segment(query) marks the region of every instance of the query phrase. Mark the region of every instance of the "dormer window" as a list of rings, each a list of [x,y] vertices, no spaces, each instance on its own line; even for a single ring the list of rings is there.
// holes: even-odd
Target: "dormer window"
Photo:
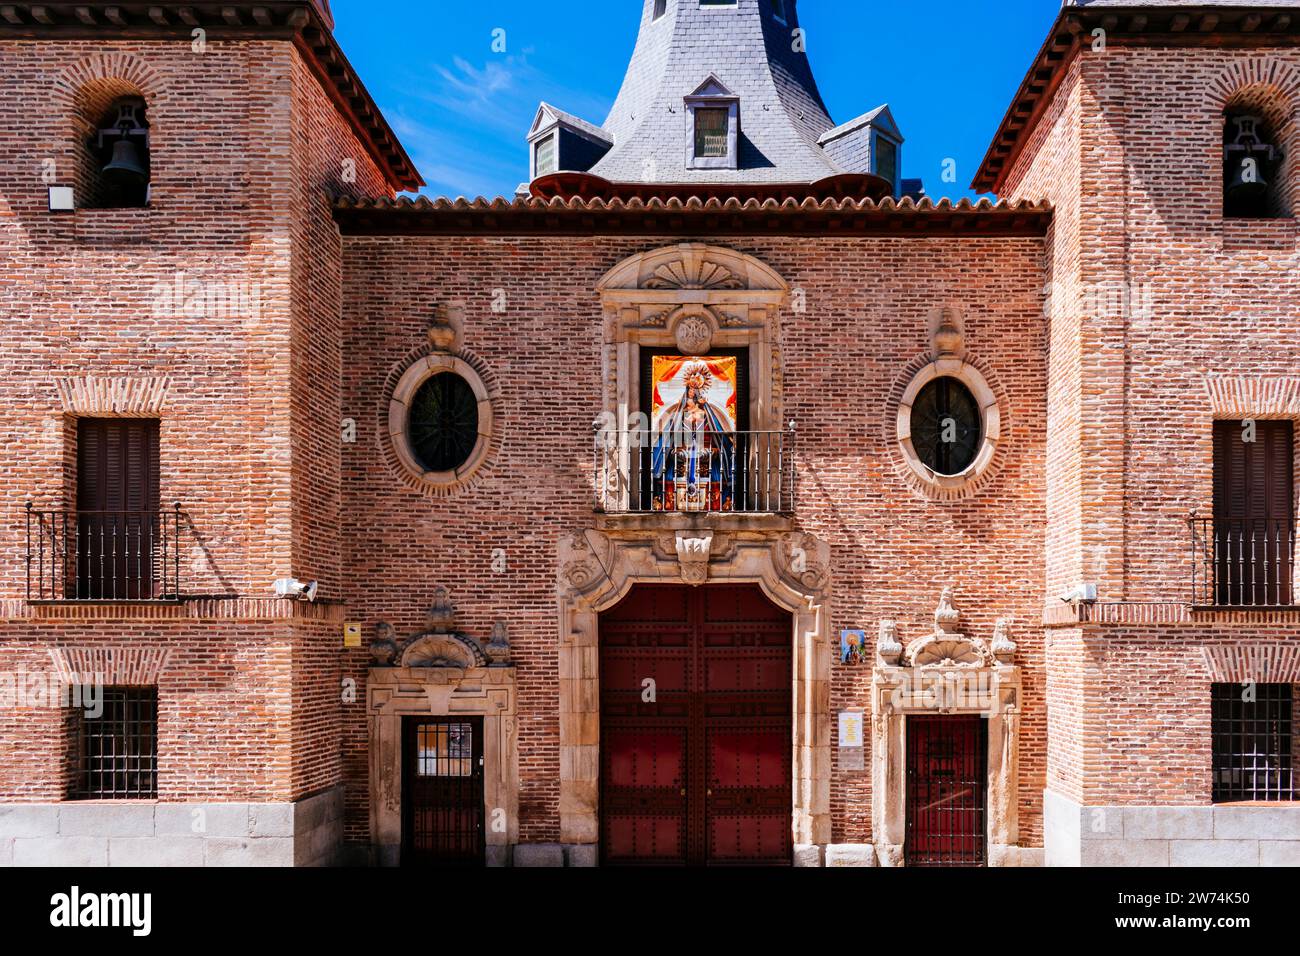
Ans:
[[[771,0],[772,10],[774,18],[783,23],[787,23],[786,0]]]
[[[546,175],[556,171],[556,136],[553,134],[538,141],[535,145],[534,160],[535,169],[534,178]]]
[[[726,157],[728,152],[728,141],[729,111],[724,108],[709,107],[695,109],[695,155],[697,159]]]
[[[687,122],[686,168],[691,169],[738,169],[738,146],[740,126],[739,99],[715,76],[711,76],[695,92],[685,98],[685,110]]]
[[[652,19],[657,20],[664,16],[666,12],[667,0],[655,0]]]

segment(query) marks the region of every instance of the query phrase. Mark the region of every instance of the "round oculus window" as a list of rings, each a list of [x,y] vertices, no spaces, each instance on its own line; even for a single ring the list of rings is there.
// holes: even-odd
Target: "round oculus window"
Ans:
[[[430,472],[453,472],[469,460],[478,440],[479,422],[478,400],[471,385],[461,376],[451,372],[444,372],[432,376],[420,385],[410,403],[407,431],[411,450],[422,466]]]
[[[975,397],[960,380],[948,376],[939,376],[923,386],[912,406],[910,427],[912,444],[919,460],[936,473],[943,476],[954,476],[965,472],[974,462],[979,451],[982,434],[982,414]]]

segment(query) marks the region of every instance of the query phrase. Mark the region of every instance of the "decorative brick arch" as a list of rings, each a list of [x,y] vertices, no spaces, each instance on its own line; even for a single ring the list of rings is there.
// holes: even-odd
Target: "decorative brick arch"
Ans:
[[[125,52],[94,54],[65,69],[53,82],[49,94],[52,109],[70,116],[87,105],[93,105],[87,96],[99,96],[99,91],[118,87],[129,90],[143,97],[150,106],[166,97],[166,88],[160,75],[142,59]],[[112,101],[110,96],[105,102],[105,107]]]
[[[49,91],[52,112],[61,126],[66,166],[56,174],[61,181],[71,181],[78,197],[78,205],[93,205],[97,182],[92,155],[84,144],[93,135],[98,123],[116,100],[126,97],[139,97],[150,110],[166,99],[165,87],[159,74],[142,59],[125,52],[112,52],[87,57],[62,72],[54,81]],[[156,156],[159,137],[157,123],[150,119],[150,153]]]
[[[1227,111],[1240,108],[1259,114],[1271,128],[1283,151],[1282,166],[1278,173],[1283,179],[1282,191],[1275,193],[1276,213],[1293,216],[1297,209],[1297,198],[1300,194],[1300,157],[1295,156],[1300,146],[1300,68],[1269,57],[1252,57],[1234,62],[1210,83],[1210,101],[1216,116],[1223,118]]]
[[[1209,96],[1213,109],[1222,112],[1242,91],[1254,88],[1272,88],[1292,102],[1293,112],[1300,109],[1300,68],[1269,57],[1252,57],[1235,61],[1209,84]]]

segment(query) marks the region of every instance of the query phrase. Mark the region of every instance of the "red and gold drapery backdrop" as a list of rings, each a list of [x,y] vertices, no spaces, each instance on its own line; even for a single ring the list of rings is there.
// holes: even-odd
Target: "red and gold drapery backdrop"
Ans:
[[[702,357],[667,355],[653,357],[651,373],[651,424],[654,444],[653,465],[653,498],[655,510],[731,510],[735,476],[735,435],[737,423],[737,359],[733,356]]]

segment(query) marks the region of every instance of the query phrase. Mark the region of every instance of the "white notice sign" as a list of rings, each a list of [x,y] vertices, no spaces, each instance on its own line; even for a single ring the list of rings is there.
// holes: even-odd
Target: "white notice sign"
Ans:
[[[854,711],[841,711],[839,715],[839,734],[838,745],[842,748],[863,748],[864,716],[862,712]]]

